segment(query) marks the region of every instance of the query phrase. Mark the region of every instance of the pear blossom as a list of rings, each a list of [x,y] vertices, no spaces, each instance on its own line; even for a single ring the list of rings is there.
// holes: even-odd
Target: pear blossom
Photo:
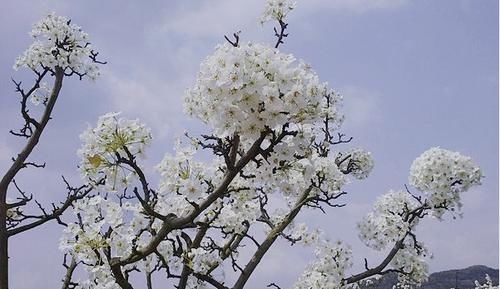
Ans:
[[[292,223],[287,227],[285,231],[291,238],[295,240],[300,244],[307,246],[317,245],[320,241],[324,239],[324,234],[323,230],[319,229],[309,230],[309,229],[306,223],[297,223],[299,224]]]
[[[372,210],[366,214],[362,221],[358,223],[359,237],[367,246],[377,250],[385,249],[388,244],[392,244],[402,239],[418,222],[418,218],[409,224],[408,214],[413,210],[419,206],[418,202],[410,196],[407,192],[399,191],[391,191],[379,197],[374,204]]]
[[[337,111],[338,107],[330,104],[336,101],[338,95],[327,88],[327,84],[320,82],[315,72],[307,65],[302,62],[297,63],[293,55],[282,53],[278,50],[262,44],[246,43],[236,47],[226,44],[218,45],[213,55],[209,56],[201,65],[195,86],[187,91],[185,98],[185,110],[189,115],[197,117],[213,129],[215,135],[221,137],[231,136],[235,133],[241,134],[243,140],[256,139],[262,131],[268,129],[279,130],[286,123],[306,124],[320,121],[327,113],[333,126],[341,120],[341,114]],[[331,95],[330,101],[324,96]]]
[[[318,245],[314,252],[316,260],[309,264],[306,269],[295,284],[293,288],[298,289],[339,289],[344,287],[343,280],[346,275],[346,270],[352,267],[352,255],[351,248],[339,241],[332,243],[328,241],[324,241]]]
[[[80,159],[80,171],[83,178],[88,182],[97,186],[101,177],[106,177],[106,188],[113,191],[121,187],[126,187],[134,176],[134,172],[129,168],[125,166],[119,158],[123,157],[127,158],[129,154],[134,157],[143,155],[146,147],[151,142],[151,134],[149,129],[137,120],[130,120],[120,117],[120,113],[109,113],[100,117],[95,128],[90,127],[79,136],[83,142],[82,146],[78,152]]]
[[[288,0],[267,0],[265,6],[264,10],[261,17],[261,24],[272,20],[280,21],[284,19],[288,14],[290,12],[296,7],[296,2]]]
[[[35,41],[22,55],[17,58],[14,68],[27,67],[33,70],[41,69],[49,69],[55,71],[56,66],[66,71],[70,70],[80,75],[85,75],[92,79],[96,79],[99,75],[99,70],[97,64],[93,59],[96,55],[91,46],[88,35],[78,26],[72,23],[68,18],[50,13],[34,25],[32,30],[31,35]]]
[[[210,268],[214,267],[221,263],[222,261],[217,251],[210,252],[205,249],[200,247],[200,248],[191,249],[188,253],[186,257],[190,260],[189,262],[191,269],[195,272],[202,274],[206,274]]]
[[[363,179],[367,178],[369,174],[372,170],[374,166],[374,162],[370,152],[359,148],[355,148],[339,155],[337,158],[341,164],[339,166],[341,170],[347,172],[351,175],[357,179]]]
[[[482,284],[478,281],[476,279],[474,283],[475,285],[475,289],[497,289],[499,288],[498,285],[496,286],[493,285],[493,282],[491,278],[487,273],[485,276],[485,278],[486,282]]]
[[[45,82],[41,82],[39,87],[35,90],[31,97],[31,101],[34,105],[38,105],[41,103],[45,104],[47,100],[51,91],[51,87]]]
[[[462,207],[460,193],[466,191],[471,187],[481,183],[482,174],[480,168],[475,165],[470,157],[464,156],[459,153],[435,147],[426,151],[413,162],[410,169],[409,181],[412,186],[427,194],[429,205],[434,208],[433,212],[436,217],[441,217],[445,211],[459,209]]]
[[[398,283],[400,286],[415,285],[419,285],[423,282],[427,281],[428,277],[428,269],[427,258],[432,257],[424,245],[420,242],[415,243],[415,240],[405,239],[402,249],[399,250],[391,261],[391,266],[402,273],[398,273]]]

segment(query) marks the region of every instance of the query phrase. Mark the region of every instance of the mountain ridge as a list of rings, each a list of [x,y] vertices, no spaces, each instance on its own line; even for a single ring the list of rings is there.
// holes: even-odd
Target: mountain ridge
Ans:
[[[428,281],[423,283],[419,288],[422,289],[448,289],[452,288],[459,289],[471,289],[475,288],[475,280],[482,284],[486,282],[485,277],[487,273],[490,277],[494,285],[498,287],[499,281],[499,270],[482,265],[474,265],[461,269],[453,269],[432,273],[429,277]],[[397,274],[392,272],[383,276],[377,280],[374,280],[372,284],[362,287],[362,289],[392,289],[397,282]]]

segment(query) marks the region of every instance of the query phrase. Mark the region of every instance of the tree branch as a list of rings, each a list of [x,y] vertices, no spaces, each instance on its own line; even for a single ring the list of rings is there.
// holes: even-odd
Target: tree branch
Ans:
[[[293,208],[286,216],[283,221],[275,226],[275,228],[270,231],[265,239],[247,264],[232,289],[242,289],[252,274],[256,267],[278,237],[283,231],[293,220],[297,215],[306,203],[309,195],[313,187],[311,186],[305,190],[295,204]]]

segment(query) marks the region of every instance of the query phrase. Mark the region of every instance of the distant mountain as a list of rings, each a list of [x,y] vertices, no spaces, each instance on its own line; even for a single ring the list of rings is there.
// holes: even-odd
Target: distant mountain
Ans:
[[[429,276],[429,280],[421,285],[419,289],[448,289],[452,288],[461,289],[471,289],[475,288],[474,280],[478,280],[481,284],[485,283],[485,275],[488,274],[491,278],[494,285],[498,286],[499,282],[499,270],[480,265],[476,265],[463,269],[451,270],[433,273]],[[397,273],[390,273],[385,275],[381,278],[363,289],[391,289],[397,282]]]

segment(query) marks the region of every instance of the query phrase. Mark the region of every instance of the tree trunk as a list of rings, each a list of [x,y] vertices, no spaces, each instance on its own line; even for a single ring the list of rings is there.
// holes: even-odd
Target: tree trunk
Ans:
[[[7,210],[6,197],[6,188],[4,191],[3,187],[0,192],[0,289],[8,289],[8,238],[6,224],[6,214]]]

